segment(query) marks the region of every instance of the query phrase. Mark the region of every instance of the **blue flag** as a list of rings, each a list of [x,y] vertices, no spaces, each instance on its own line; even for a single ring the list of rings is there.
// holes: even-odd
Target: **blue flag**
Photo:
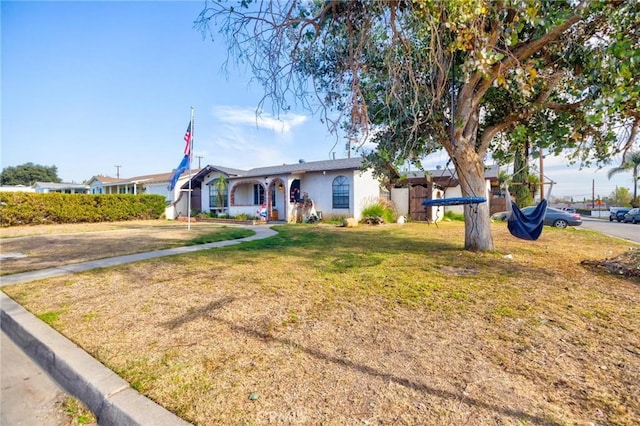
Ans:
[[[169,191],[173,191],[177,181],[181,175],[189,169],[189,164],[190,162],[189,155],[184,155],[184,156],[181,162],[176,170],[175,170],[170,182]]]

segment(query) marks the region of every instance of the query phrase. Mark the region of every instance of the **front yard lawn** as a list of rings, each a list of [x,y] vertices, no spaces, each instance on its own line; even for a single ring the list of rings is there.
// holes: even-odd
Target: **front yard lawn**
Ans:
[[[38,316],[48,318],[54,327],[131,383],[139,391],[195,425],[287,423],[338,425],[360,424],[640,424],[640,280],[590,269],[580,262],[616,256],[633,249],[628,243],[585,230],[546,228],[536,243],[514,239],[503,224],[493,224],[496,253],[463,252],[464,224],[455,221],[438,225],[412,224],[346,228],[323,225],[282,225],[276,237],[239,245],[7,287],[2,290]]]

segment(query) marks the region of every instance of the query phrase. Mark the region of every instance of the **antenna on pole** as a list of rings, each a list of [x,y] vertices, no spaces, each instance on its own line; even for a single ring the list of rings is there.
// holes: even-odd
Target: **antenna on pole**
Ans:
[[[120,176],[119,171],[122,166],[120,165],[116,165],[114,166],[117,170],[116,176],[119,180]]]
[[[345,149],[347,152],[348,159],[349,158],[351,158],[351,152],[352,142],[354,138],[352,136],[348,136],[346,137],[347,141],[345,144]]]

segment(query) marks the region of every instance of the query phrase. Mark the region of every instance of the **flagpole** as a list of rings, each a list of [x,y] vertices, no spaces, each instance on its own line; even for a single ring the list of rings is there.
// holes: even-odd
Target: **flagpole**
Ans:
[[[191,183],[191,165],[193,152],[194,130],[194,108],[191,106],[190,123],[191,132],[190,139],[189,159],[188,163],[189,173],[188,198],[188,205],[187,209],[188,221],[188,230],[192,229],[191,228],[191,194],[192,190]]]

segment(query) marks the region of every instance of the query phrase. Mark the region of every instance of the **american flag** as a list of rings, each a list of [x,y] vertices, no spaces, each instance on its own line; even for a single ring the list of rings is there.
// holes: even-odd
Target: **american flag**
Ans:
[[[189,156],[190,158],[191,156],[191,122],[189,122],[184,138],[185,143],[184,154]]]

